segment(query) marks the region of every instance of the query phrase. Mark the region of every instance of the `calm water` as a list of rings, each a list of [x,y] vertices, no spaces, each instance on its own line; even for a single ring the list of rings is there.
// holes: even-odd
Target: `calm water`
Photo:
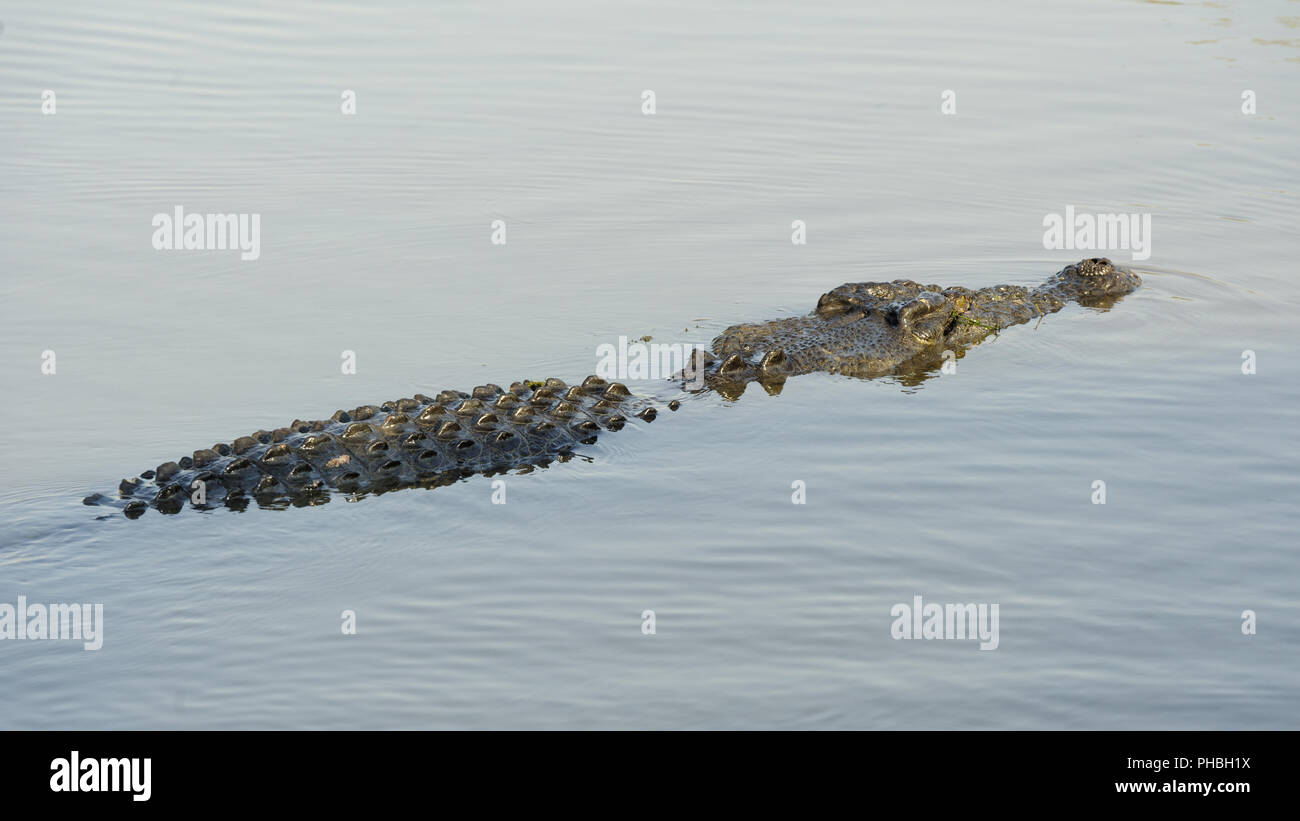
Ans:
[[[9,3],[0,19],[0,368],[9,423],[0,443],[0,601],[103,602],[104,648],[90,653],[73,641],[0,641],[0,728],[433,727],[1298,728],[1300,719],[1296,320],[1300,5],[1285,2],[1000,4],[996,21],[968,4],[655,4],[613,11],[600,4],[275,4]],[[98,519],[82,496],[215,441],[374,400],[552,375],[572,381],[594,370],[596,346],[626,335],[704,343],[729,324],[809,311],[819,294],[842,282],[905,277],[947,285],[1031,284],[1089,252],[1043,250],[1042,218],[1065,209],[1152,214],[1154,248],[1141,290],[1105,314],[1075,306],[978,346],[950,373],[915,386],[815,375],[792,379],[780,396],[702,397],[655,423],[606,437],[582,459],[507,481],[507,504],[493,505],[490,478],[304,509]],[[151,218],[176,208],[261,215],[261,253],[154,251]],[[892,640],[890,608],[913,599],[1000,605],[1000,644]],[[356,611],[358,634],[341,635],[341,611]],[[1242,635],[1242,610],[1256,611],[1258,634]],[[790,243],[792,221],[806,221],[807,245]],[[356,92],[356,115],[340,113],[343,90]],[[806,482],[807,505],[791,504],[793,481]],[[493,220],[507,224],[507,244],[490,242]],[[956,92],[956,114],[939,112],[945,89]],[[645,609],[656,611],[656,635],[642,635]],[[1106,505],[1092,504],[1094,480],[1106,481]],[[41,114],[43,90],[55,91],[55,114]],[[341,374],[341,352],[351,350],[358,372]],[[642,114],[642,91],[655,91],[655,114]]]

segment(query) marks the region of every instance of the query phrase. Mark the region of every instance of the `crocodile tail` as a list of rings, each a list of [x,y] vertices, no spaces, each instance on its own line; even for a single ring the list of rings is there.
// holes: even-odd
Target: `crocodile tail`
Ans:
[[[594,443],[599,432],[621,430],[633,416],[651,422],[658,411],[648,398],[635,396],[622,384],[592,376],[572,387],[559,379],[513,383],[507,391],[493,384],[478,386],[470,393],[446,390],[433,397],[421,394],[376,406],[366,405],[316,421],[296,420],[286,427],[258,431],[159,465],[121,483],[115,495],[92,494],[84,503],[115,506],[134,519],[151,507],[166,513],[179,512],[187,502],[198,508],[225,506],[243,510],[251,500],[266,508],[318,504],[332,491],[361,495],[414,486],[435,487],[472,475],[566,459],[578,446]]]

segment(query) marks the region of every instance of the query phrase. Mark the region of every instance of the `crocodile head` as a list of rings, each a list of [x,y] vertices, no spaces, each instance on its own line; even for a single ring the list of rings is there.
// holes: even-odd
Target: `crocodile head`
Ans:
[[[1136,290],[1141,284],[1141,278],[1130,270],[1116,266],[1107,258],[1090,258],[1066,267],[1045,281],[1036,291],[1049,292],[1059,299],[1065,301],[1075,301],[1087,307],[1106,309],[1112,306],[1124,296]]]
[[[888,282],[847,283],[822,295],[811,314],[729,327],[713,341],[711,352],[701,352],[683,375],[688,379],[702,377],[707,387],[729,396],[738,395],[747,383],[757,381],[774,394],[788,376],[818,371],[865,377],[928,371],[941,362],[944,350],[960,351],[998,330],[1058,310],[1069,300],[1104,309],[1140,285],[1138,276],[1099,257],[1068,266],[1035,289],[1004,285],[975,290],[921,284],[904,278]]]

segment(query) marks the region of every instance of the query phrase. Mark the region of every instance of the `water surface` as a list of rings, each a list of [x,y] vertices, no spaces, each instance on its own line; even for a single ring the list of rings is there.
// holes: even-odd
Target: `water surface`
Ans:
[[[1300,8],[1284,2],[1000,4],[996,12],[967,4],[538,4],[127,3],[10,4],[0,22],[0,368],[10,420],[0,443],[0,601],[103,602],[107,635],[99,652],[72,642],[0,642],[0,728],[430,727],[1297,728],[1300,690],[1295,342]],[[1152,213],[1154,254],[1136,265],[1146,285],[1107,313],[1074,307],[979,345],[952,372],[914,386],[813,374],[791,380],[779,396],[701,397],[654,423],[606,437],[585,458],[507,480],[507,504],[493,505],[491,478],[304,509],[105,518],[79,500],[155,464],[253,430],[418,392],[592,372],[597,346],[623,335],[705,343],[729,324],[803,312],[839,282],[907,278],[947,285],[1032,284],[1088,252],[1044,251],[1041,219],[1070,205],[1095,213]],[[153,250],[151,217],[175,208],[261,215],[261,256]],[[890,607],[913,599],[1000,604],[1000,645],[890,639]],[[357,612],[358,635],[341,635],[341,611]],[[1258,635],[1241,635],[1242,610],[1257,612]],[[807,245],[790,243],[793,220],[806,222]],[[356,115],[340,113],[343,90],[356,92]],[[340,373],[342,351],[356,352],[357,373]],[[507,244],[491,244],[493,220],[507,224]],[[792,482],[806,483],[807,504],[791,504]],[[656,611],[656,635],[641,634],[645,609]],[[943,91],[956,92],[956,114],[940,113]],[[43,90],[56,92],[56,113],[41,114]],[[1092,504],[1094,481],[1106,481],[1106,505]],[[43,351],[56,353],[56,374],[41,373]]]

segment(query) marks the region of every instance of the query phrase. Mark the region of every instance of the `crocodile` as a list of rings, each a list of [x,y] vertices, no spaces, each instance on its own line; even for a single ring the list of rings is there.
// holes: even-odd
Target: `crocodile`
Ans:
[[[866,378],[891,375],[914,380],[935,372],[946,359],[1009,327],[1061,310],[1069,302],[1104,310],[1141,285],[1140,276],[1101,257],[1070,264],[1035,288],[1001,285],[977,289],[923,285],[907,279],[844,284],[822,295],[810,314],[728,327],[674,377],[674,396],[635,394],[624,385],[593,375],[572,386],[559,379],[515,382],[505,389],[490,383],[466,392],[449,390],[339,411],[324,420],[296,420],[284,427],[259,431],[208,447],[121,481],[116,494],[92,494],[84,503],[117,507],[129,518],[137,518],[151,507],[168,514],[185,507],[246,509],[251,500],[268,509],[321,504],[333,490],[353,498],[411,487],[439,487],[472,475],[529,470],[572,458],[604,432],[655,419],[662,405],[675,412],[688,396],[712,391],[734,401],[752,383],[776,394],[788,378],[817,371]]]

